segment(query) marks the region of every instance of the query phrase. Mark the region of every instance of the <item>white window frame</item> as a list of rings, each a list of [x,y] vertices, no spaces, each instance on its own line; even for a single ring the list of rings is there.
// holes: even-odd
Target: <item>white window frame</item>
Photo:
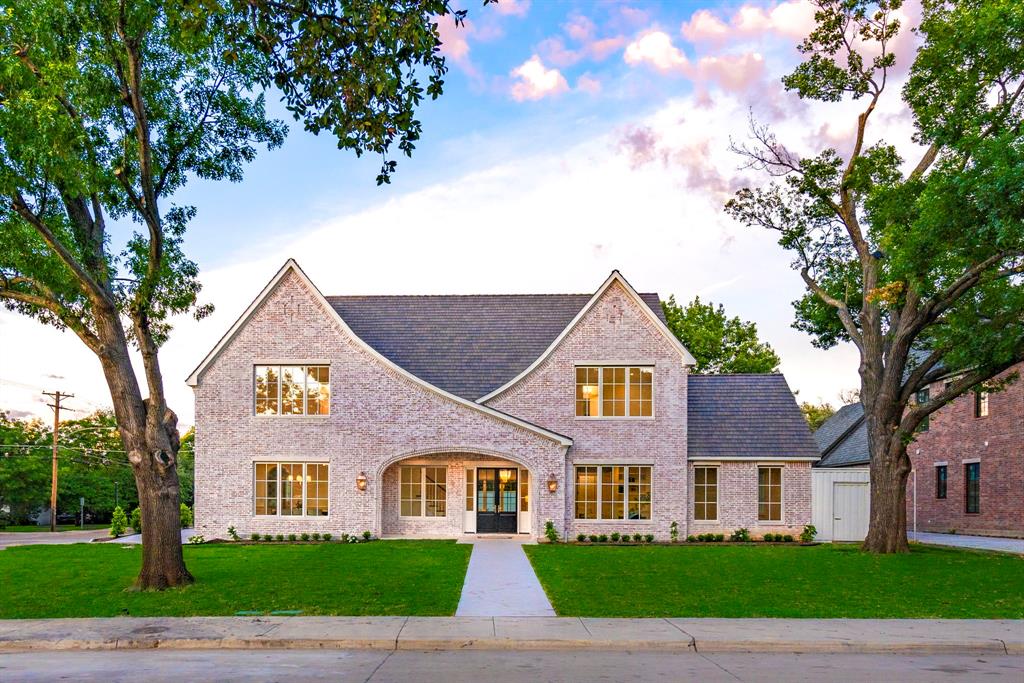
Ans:
[[[757,491],[756,495],[757,515],[757,522],[758,526],[779,525],[783,524],[786,517],[785,498],[785,468],[783,465],[771,464],[759,464],[757,467],[757,478],[755,484]],[[762,520],[760,517],[760,472],[763,469],[779,469],[779,519],[766,519]]]
[[[313,460],[309,461],[295,460],[253,460],[252,465],[252,508],[254,517],[263,518],[304,519],[326,519],[330,517],[331,501],[331,467],[329,462]],[[282,492],[281,469],[282,465],[302,465],[302,501],[303,511],[301,515],[282,515]],[[324,515],[308,515],[308,489],[307,468],[311,465],[321,465],[327,467],[327,507],[328,513]],[[276,512],[272,514],[258,513],[256,506],[256,484],[257,480],[256,473],[259,465],[273,466],[277,468],[276,499]]]
[[[693,511],[693,519],[696,524],[718,524],[720,517],[720,498],[719,491],[721,483],[720,479],[721,471],[719,465],[710,465],[698,464],[694,466],[694,488]],[[714,487],[715,491],[715,497],[714,501],[716,512],[716,516],[712,519],[708,518],[700,519],[697,516],[697,496],[696,469],[715,470],[716,480]],[[705,483],[702,487],[706,489],[709,486]]]
[[[580,420],[653,420],[656,414],[655,364],[642,362],[634,363],[603,363],[591,362],[575,364],[573,370],[573,411],[575,419]],[[609,368],[622,368],[625,372],[625,405],[626,415],[618,416],[607,416],[603,415],[604,401],[604,370]],[[577,402],[576,391],[577,382],[576,378],[578,370],[585,368],[596,368],[598,372],[598,392],[597,399],[599,415],[576,415],[576,409]],[[651,374],[651,415],[628,415],[631,403],[631,383],[628,378],[631,369],[650,370]]]
[[[448,517],[450,509],[448,498],[449,491],[448,486],[448,465],[418,464],[409,464],[407,465],[400,465],[398,481],[399,481],[399,517],[407,519],[444,519]],[[445,511],[443,515],[427,515],[427,489],[426,472],[427,468],[441,469],[445,474],[444,489],[444,497]],[[405,467],[419,471],[419,482],[421,494],[420,503],[420,513],[416,515],[407,515],[402,513],[402,504],[403,500],[402,493],[402,478],[401,473]],[[437,499],[429,499],[436,502]]]
[[[254,417],[263,418],[322,418],[329,417],[331,413],[331,400],[333,396],[332,383],[333,375],[330,362],[318,361],[300,362],[260,361],[253,363],[252,374],[252,409]],[[304,379],[302,402],[303,413],[280,413],[282,402],[282,368],[303,368],[303,378],[308,378],[307,368],[313,367],[315,368],[326,367],[328,372],[328,379],[327,383],[328,391],[327,411],[323,413],[313,414],[306,412],[308,408],[308,389]],[[278,413],[260,413],[257,409],[257,367],[276,367],[278,371],[277,394]]]
[[[654,465],[645,463],[578,463],[573,466],[572,490],[573,494],[573,518],[576,523],[606,523],[610,522],[632,524],[653,524],[655,508]],[[628,519],[629,499],[628,467],[648,468],[650,472],[650,517],[646,519]],[[625,488],[622,501],[624,518],[606,518],[602,516],[603,468],[623,467],[626,471],[623,484]],[[581,518],[576,516],[576,496],[577,468],[597,468],[596,491],[596,506],[597,516],[593,518]]]

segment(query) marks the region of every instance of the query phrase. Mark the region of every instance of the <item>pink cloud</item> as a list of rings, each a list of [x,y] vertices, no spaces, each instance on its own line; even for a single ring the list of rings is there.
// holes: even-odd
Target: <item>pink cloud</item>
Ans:
[[[765,64],[764,59],[759,53],[747,53],[740,55],[725,55],[718,57],[702,57],[697,64],[697,75],[700,80],[716,84],[723,90],[736,93],[741,93],[747,91],[764,80],[765,76]]]
[[[709,10],[703,9],[697,11],[681,27],[681,34],[692,42],[703,43],[720,43],[732,40],[738,40],[772,34],[794,39],[801,39],[810,33],[815,26],[815,7],[810,0],[787,0],[767,7],[748,3],[740,7],[727,22]]]
[[[538,100],[548,96],[555,96],[569,89],[567,81],[558,70],[545,67],[539,56],[535,54],[525,62],[511,71],[510,75],[517,80],[512,86],[510,93],[515,101]]]
[[[601,92],[602,88],[601,81],[587,74],[583,74],[577,79],[576,86],[577,91],[586,93],[591,95],[595,95]]]
[[[500,0],[495,4],[491,5],[500,15],[511,16],[524,17],[529,11],[532,0]]]
[[[599,61],[603,60],[613,53],[620,49],[626,43],[626,39],[620,36],[594,40],[586,44],[587,51],[594,60]]]
[[[585,42],[592,38],[596,27],[594,23],[588,17],[578,14],[573,14],[563,26],[566,33],[569,37],[578,42]]]
[[[546,61],[556,66],[563,67],[570,66],[580,61],[584,57],[581,51],[568,48],[561,39],[556,37],[546,39],[537,45],[537,49]]]
[[[441,43],[440,50],[443,55],[456,63],[468,61],[470,49],[467,38],[472,26],[468,20],[461,26],[456,26],[454,18],[450,15],[445,15],[437,18],[437,30]]]
[[[537,49],[545,61],[560,67],[567,67],[586,59],[594,61],[602,61],[621,48],[626,42],[625,37],[619,36],[597,39],[587,33],[587,37],[581,40],[576,40],[582,44],[575,48],[567,47],[564,41],[559,37],[548,38],[538,44]],[[567,28],[567,33],[573,38],[573,32]]]
[[[728,37],[730,29],[722,20],[706,9],[701,9],[694,13],[688,22],[684,22],[681,28],[682,35],[692,42],[722,42]]]
[[[632,25],[642,25],[649,22],[650,16],[647,11],[629,6],[620,6],[618,9],[619,14],[623,20]]]
[[[662,31],[652,30],[644,33],[625,48],[624,59],[626,63],[634,66],[646,64],[664,73],[685,71],[688,65],[688,60],[681,50],[674,46],[669,35]]]

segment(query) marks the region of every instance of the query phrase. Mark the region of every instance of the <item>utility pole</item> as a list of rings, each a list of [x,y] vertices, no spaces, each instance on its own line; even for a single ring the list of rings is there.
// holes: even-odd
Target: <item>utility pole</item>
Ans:
[[[54,411],[54,420],[52,450],[52,467],[50,513],[50,532],[57,532],[57,519],[58,463],[58,438],[61,403],[62,400],[75,397],[71,395],[57,391],[55,392],[42,392],[47,396],[51,397],[55,403],[48,404]]]

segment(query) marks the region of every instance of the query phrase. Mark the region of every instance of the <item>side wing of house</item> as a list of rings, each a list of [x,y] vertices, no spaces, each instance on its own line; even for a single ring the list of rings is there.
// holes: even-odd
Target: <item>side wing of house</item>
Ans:
[[[289,261],[190,378],[196,401],[196,518],[199,531],[208,538],[225,536],[229,525],[246,534],[321,532],[453,536],[464,531],[467,492],[464,462],[481,462],[516,470],[519,479],[541,480],[561,470],[572,439],[438,389],[392,363],[357,338],[293,261]],[[532,487],[526,532],[537,534],[545,519],[561,519],[565,488]]]

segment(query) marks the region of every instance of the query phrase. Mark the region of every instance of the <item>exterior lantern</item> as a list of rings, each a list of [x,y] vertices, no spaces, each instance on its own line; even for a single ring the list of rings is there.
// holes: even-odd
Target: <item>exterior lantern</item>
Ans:
[[[360,472],[356,479],[356,486],[359,491],[365,491],[367,487],[367,478],[364,472]]]
[[[557,481],[554,475],[552,474],[547,481],[547,485],[549,492],[553,493],[557,491],[558,485]]]

